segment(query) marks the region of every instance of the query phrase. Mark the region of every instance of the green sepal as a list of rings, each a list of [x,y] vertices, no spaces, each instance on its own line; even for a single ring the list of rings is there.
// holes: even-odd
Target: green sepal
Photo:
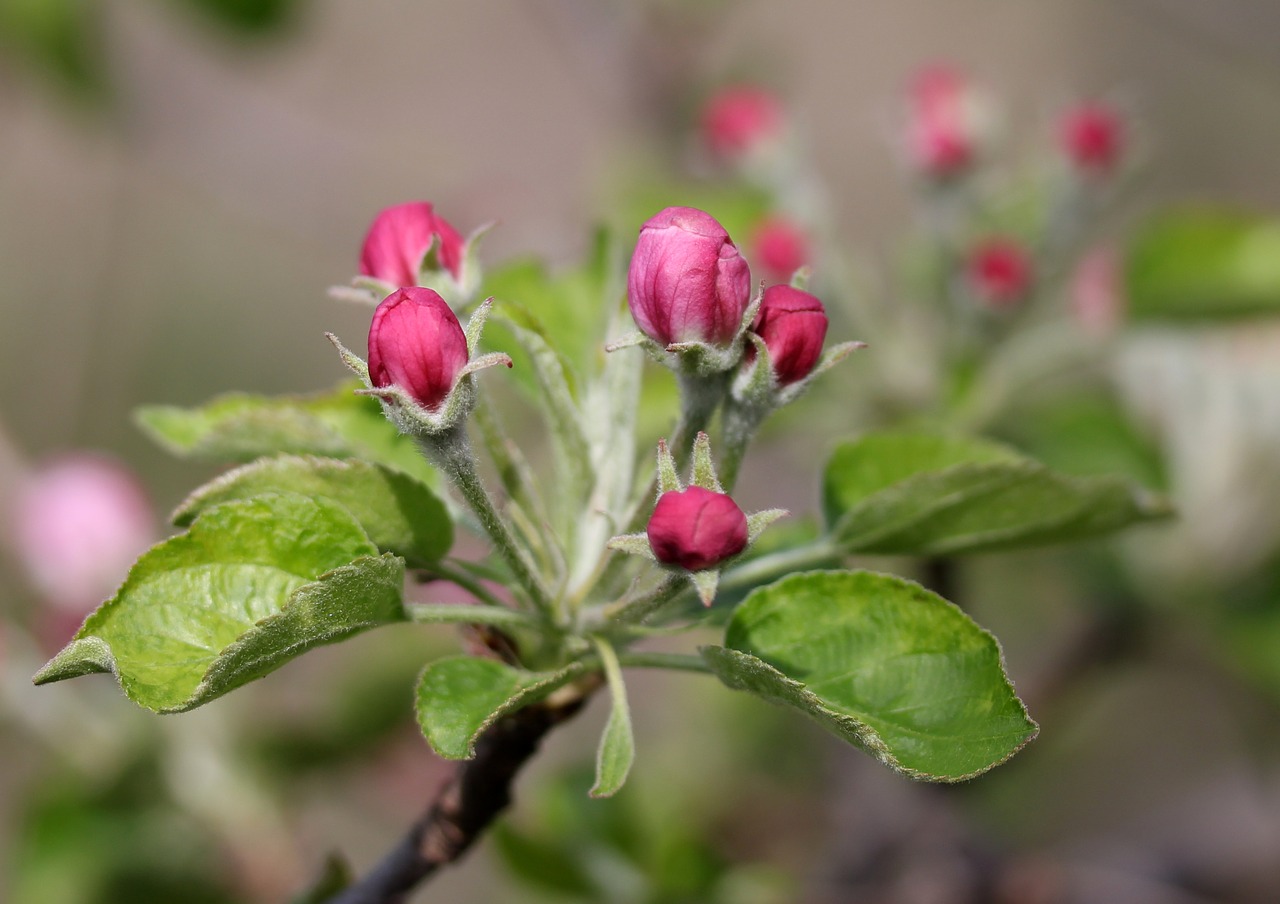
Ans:
[[[971,778],[1008,759],[1035,736],[1039,728],[1031,721],[1005,673],[998,641],[952,604],[915,583],[894,576],[867,572],[830,571],[796,574],[754,591],[735,611],[727,627],[724,647],[710,646],[700,650],[709,667],[726,685],[805,712],[828,730],[865,750],[889,767],[912,778],[949,782]]]
[[[187,711],[268,673],[314,646],[338,641],[370,628],[407,619],[402,602],[404,563],[397,555],[380,555],[347,509],[328,500],[274,493],[225,503],[203,512],[187,533],[159,543],[138,560],[118,592],[90,616],[70,644],[34,676],[37,685],[104,670],[115,673],[125,694],[137,704],[157,712]]]
[[[416,692],[416,712],[419,725],[426,740],[441,757],[453,760],[471,759],[475,754],[475,743],[483,732],[501,718],[543,698],[584,674],[586,667],[580,663],[573,663],[557,671],[531,672],[516,669],[495,660],[466,656],[453,656],[434,661],[424,669],[419,679]]]

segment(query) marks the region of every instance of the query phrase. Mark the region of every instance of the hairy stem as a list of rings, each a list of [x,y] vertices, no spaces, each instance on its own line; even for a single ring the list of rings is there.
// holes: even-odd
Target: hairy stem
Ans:
[[[719,581],[719,591],[723,591],[754,586],[795,571],[802,571],[839,565],[845,556],[834,544],[824,539],[809,545],[781,551],[750,560],[727,571]]]

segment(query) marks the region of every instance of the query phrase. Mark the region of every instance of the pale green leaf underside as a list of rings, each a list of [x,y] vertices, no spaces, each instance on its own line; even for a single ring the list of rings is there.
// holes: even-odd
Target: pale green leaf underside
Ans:
[[[1009,758],[1036,735],[1037,730],[1006,676],[997,640],[950,603],[910,581],[877,573],[832,571],[796,574],[753,592],[735,612],[727,628],[725,647],[704,647],[701,654],[726,685],[802,710],[834,733],[859,746],[895,770],[922,780],[955,781],[973,777]]]
[[[930,555],[953,554],[1074,541],[1108,533],[1138,522],[1168,515],[1167,504],[1123,479],[1107,477],[1075,477],[1056,473],[1006,447],[980,439],[920,433],[872,434],[839,447],[826,467],[823,501],[834,538],[848,551],[889,554]]]
[[[434,488],[441,486],[437,473],[425,462],[409,437],[402,436],[385,417],[377,400],[353,394],[360,384],[349,381],[326,393],[304,396],[264,396],[236,393],[223,395],[195,408],[161,405],[139,407],[135,414],[137,422],[150,437],[171,453],[184,458],[239,463],[278,453],[318,455],[337,458],[356,457],[380,463],[415,477]]]
[[[126,695],[139,705],[161,713],[189,710],[270,672],[309,649],[384,624],[405,620],[402,598],[404,561],[393,555],[381,555],[346,509],[326,499],[276,493],[228,503],[206,510],[187,533],[159,543],[138,560],[118,592],[89,617],[72,642],[35,676],[37,685],[98,671],[115,673]]]
[[[271,492],[289,492],[312,497],[323,497],[339,503],[353,515],[380,550],[392,552],[419,566],[436,562],[451,548],[454,527],[441,500],[420,482],[400,472],[364,461],[294,456],[276,456],[230,471],[192,493],[173,514],[172,519],[177,526],[188,526],[199,513],[217,504]]]
[[[462,760],[474,757],[474,743],[484,731],[500,718],[542,698],[581,675],[586,667],[576,663],[554,672],[529,672],[516,669],[497,661],[467,656],[453,656],[434,661],[425,668],[419,680],[416,695],[416,708],[419,725],[427,741],[438,754],[447,759]]]
[[[591,797],[609,797],[621,789],[625,783],[635,758],[635,745],[626,688],[616,652],[605,642],[598,640],[596,644],[607,679],[611,698],[611,711],[598,747],[595,782],[589,792]]]

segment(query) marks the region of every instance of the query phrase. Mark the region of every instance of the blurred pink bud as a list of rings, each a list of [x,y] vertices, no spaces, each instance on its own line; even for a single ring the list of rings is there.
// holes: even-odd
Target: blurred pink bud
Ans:
[[[752,238],[752,256],[761,266],[770,279],[780,282],[789,281],[796,270],[809,263],[809,243],[807,237],[797,224],[783,216],[773,215],[768,217],[759,224]]]
[[[986,110],[982,98],[966,77],[952,68],[940,64],[921,69],[912,80],[908,96],[907,155],[909,163],[915,170],[932,179],[943,180],[957,177],[972,166],[988,130]]]
[[[810,374],[820,357],[828,326],[828,322],[822,302],[812,294],[784,285],[775,285],[766,290],[752,330],[763,339],[768,349],[774,375],[780,385],[786,385],[802,380]],[[747,354],[750,359],[754,353],[754,348],[749,346]]]
[[[362,249],[360,263],[360,273],[400,287],[415,286],[419,283],[419,271],[425,257],[433,247],[440,266],[455,278],[460,280],[465,251],[465,240],[455,228],[434,212],[432,204],[427,202],[408,202],[383,209],[375,218],[366,235]]]
[[[734,339],[750,301],[751,281],[749,267],[723,227],[710,215],[696,208],[668,207],[642,225],[630,266],[628,280],[628,301],[633,318],[642,332],[663,346],[684,342],[699,342],[726,346]]]
[[[406,287],[397,290],[380,303],[374,313],[369,334],[369,376],[374,387],[382,388],[394,385],[405,391],[427,410],[437,409],[450,391],[459,373],[466,365],[469,357],[465,336],[457,317],[436,291],[420,287]]]
[[[670,491],[662,494],[648,523],[646,532],[652,552],[660,562],[693,571],[709,568],[740,552],[746,547],[748,539],[748,524],[745,514],[729,496],[696,486],[691,486],[682,491]]]
[[[1062,152],[1075,168],[1085,174],[1105,175],[1113,170],[1124,150],[1125,123],[1112,108],[1098,102],[1087,102],[1065,111],[1059,122],[1059,139]]]
[[[1113,248],[1100,247],[1092,250],[1079,261],[1071,278],[1069,292],[1073,314],[1083,330],[1094,336],[1101,337],[1114,333],[1121,321],[1124,303],[1119,257]]]
[[[126,468],[110,460],[88,454],[76,454],[41,468],[21,486],[16,500],[14,538],[16,551],[36,588],[54,605],[81,615],[111,595],[137,557],[156,541],[156,519],[143,488]]]
[[[1021,243],[1007,238],[988,239],[974,247],[967,262],[967,276],[971,290],[982,304],[991,308],[1004,308],[1014,306],[1024,299],[1031,289],[1033,278],[1033,267],[1029,254]]]
[[[710,98],[703,110],[701,123],[704,141],[714,155],[731,159],[747,155],[768,145],[778,138],[783,128],[784,116],[782,105],[774,94],[757,86],[739,85],[722,89]]]

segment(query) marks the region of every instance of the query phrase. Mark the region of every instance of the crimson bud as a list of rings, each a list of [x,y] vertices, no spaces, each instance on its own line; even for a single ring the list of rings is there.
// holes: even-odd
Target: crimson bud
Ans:
[[[828,322],[822,302],[810,293],[785,285],[775,285],[765,291],[759,312],[751,329],[763,339],[768,351],[774,375],[779,384],[786,385],[800,381],[809,375],[820,357],[828,326]],[[748,358],[753,355],[754,347],[748,347]]]
[[[783,216],[773,215],[762,221],[758,226],[752,238],[751,246],[752,256],[761,266],[769,278],[782,282],[790,280],[794,273],[809,262],[809,243],[807,237],[797,224]]]
[[[425,257],[433,248],[440,266],[456,280],[461,279],[466,243],[461,234],[441,216],[437,215],[430,202],[409,202],[385,208],[376,216],[365,237],[360,260],[360,273],[398,287],[415,286],[419,283],[419,271]]]
[[[740,158],[768,145],[780,135],[784,120],[782,106],[775,95],[757,86],[739,85],[725,88],[713,96],[704,107],[701,124],[704,141],[714,155],[724,158]]]
[[[406,287],[397,290],[380,303],[374,313],[369,334],[368,368],[370,381],[376,388],[399,387],[429,412],[437,409],[449,393],[459,373],[469,363],[466,339],[457,317],[436,291],[421,287]]]
[[[956,177],[972,166],[985,130],[983,105],[980,97],[964,75],[946,66],[936,65],[921,70],[913,79],[908,96],[907,155],[911,166],[925,176],[940,180]]]
[[[1114,110],[1100,103],[1093,102],[1081,104],[1067,111],[1059,121],[1059,140],[1062,151],[1073,166],[1081,172],[1103,175],[1112,170],[1120,158],[1124,144],[1124,123]]]
[[[748,541],[748,522],[746,516],[730,496],[697,486],[690,486],[682,491],[669,491],[661,495],[647,526],[646,533],[652,552],[659,562],[692,571],[698,571],[713,567],[744,549]]]
[[[628,280],[628,301],[633,318],[641,331],[664,347],[674,343],[697,342],[726,347],[737,334],[750,300],[750,268],[721,224],[704,211],[686,207],[668,207],[642,225],[630,266]]]
[[[1005,238],[993,238],[980,243],[971,251],[967,266],[967,275],[971,288],[981,303],[992,308],[1003,308],[1015,305],[1023,299],[1030,290],[1033,279],[1033,267],[1029,254],[1019,242]]]

